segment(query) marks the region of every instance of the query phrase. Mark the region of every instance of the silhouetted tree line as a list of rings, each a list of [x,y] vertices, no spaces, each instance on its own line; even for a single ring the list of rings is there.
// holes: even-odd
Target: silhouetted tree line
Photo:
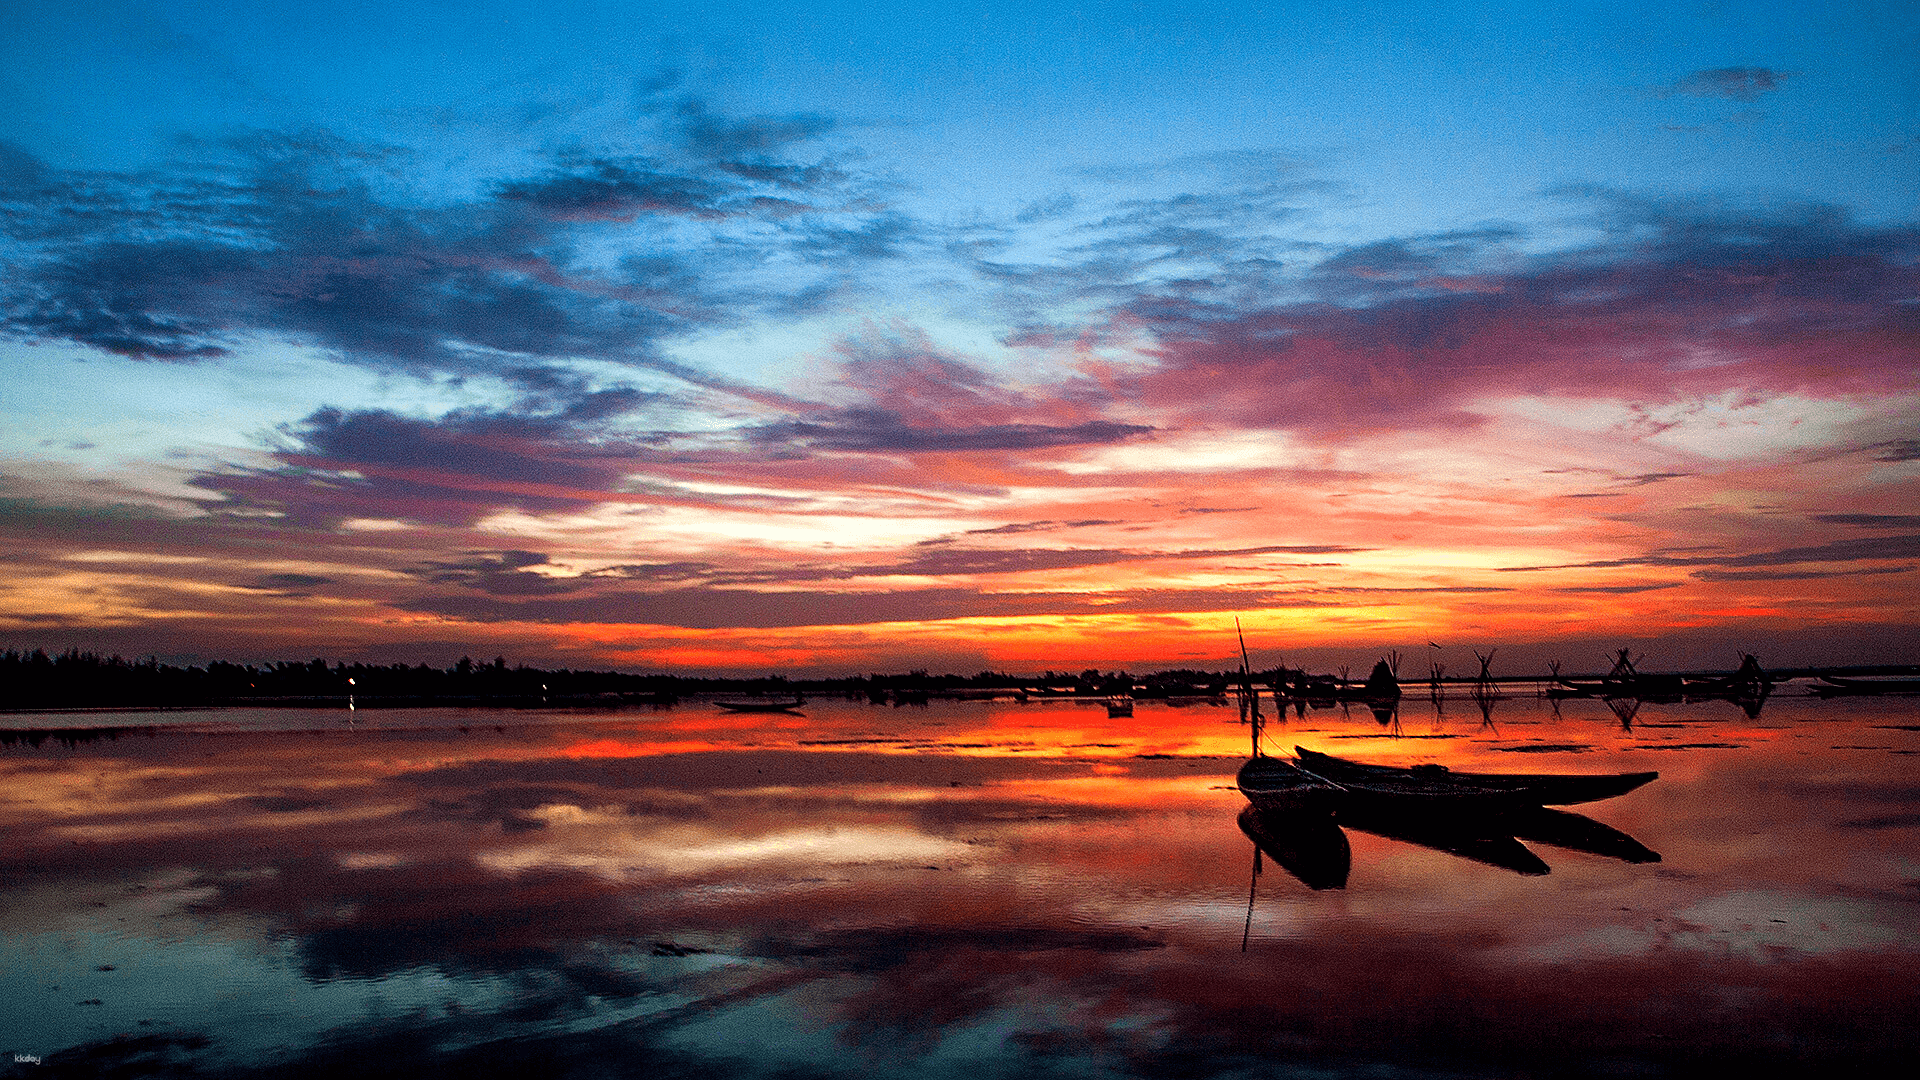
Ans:
[[[153,659],[132,660],[73,649],[54,655],[38,650],[0,652],[0,709],[136,706],[186,706],[278,701],[292,702],[353,697],[377,704],[378,699],[439,700],[564,698],[609,693],[659,694],[687,681],[665,676],[640,676],[617,673],[509,667],[504,657],[485,662],[463,656],[451,667],[333,663],[320,659],[253,665],[216,661],[200,666],[176,666]]]
[[[319,659],[251,665],[216,660],[201,666],[176,666],[153,658],[129,659],[73,649],[53,654],[37,649],[0,652],[0,710],[135,707],[185,707],[240,704],[297,704],[344,701],[350,695],[364,706],[467,702],[531,704],[603,699],[658,700],[699,693],[790,694],[908,694],[1033,688],[1035,679],[991,670],[968,676],[914,670],[907,673],[799,680],[776,674],[758,678],[704,678],[510,666],[502,656],[483,662],[464,656],[450,667],[332,663]],[[1154,696],[1222,693],[1238,681],[1239,674],[1182,669],[1143,676],[1090,669],[1077,673],[1047,671],[1037,682],[1054,693]]]

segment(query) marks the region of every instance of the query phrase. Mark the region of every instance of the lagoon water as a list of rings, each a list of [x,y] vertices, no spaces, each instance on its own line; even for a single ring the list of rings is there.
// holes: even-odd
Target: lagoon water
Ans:
[[[1730,703],[1648,704],[1627,722],[1601,702],[1512,697],[1484,716],[1469,701],[1411,699],[1387,726],[1364,709],[1310,711],[1271,726],[1272,743],[1391,763],[1435,762],[1481,771],[1662,773],[1635,793],[1576,808],[1661,855],[1639,863],[1529,842],[1551,873],[1525,872],[1352,828],[1346,887],[1314,890],[1263,858],[1235,822],[1245,800],[1231,785],[1248,737],[1234,706],[1140,704],[1131,719],[1076,701],[939,702],[907,709],[816,699],[795,715],[731,715],[702,702],[624,710],[235,710],[0,717],[0,1066],[20,1075],[780,1076],[1637,1076],[1824,1065],[1907,1075],[1920,1031],[1920,698],[1817,699],[1793,683],[1752,718]]]

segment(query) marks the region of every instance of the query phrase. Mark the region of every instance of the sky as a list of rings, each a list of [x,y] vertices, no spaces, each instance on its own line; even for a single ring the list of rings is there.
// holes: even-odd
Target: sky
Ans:
[[[1920,661],[1920,13],[1903,4],[917,3],[471,3],[0,3],[0,648],[75,647],[186,662],[321,657],[447,665],[463,653],[529,664],[697,674],[1219,667],[1234,661],[1236,616],[1260,664],[1364,665],[1391,648],[1467,670],[1490,647],[1522,674],[1554,657],[1581,671],[1630,644],[1654,667],[1733,667],[1744,649],[1773,664]]]

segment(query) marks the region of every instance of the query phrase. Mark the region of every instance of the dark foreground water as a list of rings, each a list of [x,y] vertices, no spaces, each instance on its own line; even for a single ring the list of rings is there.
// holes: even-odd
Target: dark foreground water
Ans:
[[[1344,888],[1314,889],[1268,859],[1259,878],[1232,781],[1246,738],[1232,707],[1141,705],[1130,720],[1081,703],[938,703],[919,709],[816,700],[798,716],[733,717],[700,702],[622,713],[298,710],[0,717],[0,1063],[14,1075],[705,1076],[1627,1076],[1834,1066],[1908,1076],[1920,1023],[1920,698],[1818,701],[1790,685],[1752,719],[1727,702],[1645,706],[1628,726],[1600,701],[1502,700],[1487,722],[1468,702],[1413,702],[1386,728],[1364,710],[1312,712],[1273,729],[1274,740],[1365,759],[1497,771],[1661,771],[1661,779],[1626,796],[1577,808],[1604,828],[1599,852],[1401,824],[1344,829],[1351,856]]]

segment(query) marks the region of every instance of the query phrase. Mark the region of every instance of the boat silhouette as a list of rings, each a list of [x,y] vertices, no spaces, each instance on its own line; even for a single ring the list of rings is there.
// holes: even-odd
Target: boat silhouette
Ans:
[[[1583,815],[1547,806],[1610,799],[1651,782],[1658,773],[1586,774],[1514,774],[1458,773],[1439,765],[1397,767],[1350,761],[1295,746],[1298,760],[1267,756],[1261,751],[1258,708],[1249,717],[1254,728],[1252,754],[1236,773],[1236,785],[1249,802],[1236,821],[1255,846],[1255,879],[1263,853],[1311,889],[1344,888],[1351,868],[1351,848],[1344,831],[1349,828],[1530,876],[1548,875],[1551,867],[1521,840],[1636,863],[1658,862],[1661,856],[1627,834]]]
[[[1458,806],[1436,812],[1436,804],[1377,802],[1262,807],[1251,802],[1238,814],[1237,825],[1261,853],[1313,890],[1345,888],[1351,871],[1352,855],[1348,829],[1440,852],[1526,876],[1545,876],[1552,868],[1522,841],[1638,864],[1659,862],[1662,857],[1628,834],[1584,815],[1536,806],[1492,811]]]
[[[797,697],[792,701],[774,701],[756,700],[736,701],[718,700],[714,702],[717,707],[731,712],[746,713],[768,713],[791,712],[805,704],[804,698]]]
[[[1819,675],[1821,683],[1811,687],[1812,692],[1820,697],[1907,694],[1920,694],[1920,679],[1866,679]]]
[[[1611,798],[1631,791],[1659,777],[1657,772],[1606,774],[1504,774],[1455,772],[1440,764],[1399,767],[1360,763],[1295,746],[1300,768],[1317,777],[1342,786],[1392,794],[1397,789],[1429,797],[1453,794],[1474,801],[1499,801],[1503,795],[1509,803],[1533,805],[1569,805]]]

